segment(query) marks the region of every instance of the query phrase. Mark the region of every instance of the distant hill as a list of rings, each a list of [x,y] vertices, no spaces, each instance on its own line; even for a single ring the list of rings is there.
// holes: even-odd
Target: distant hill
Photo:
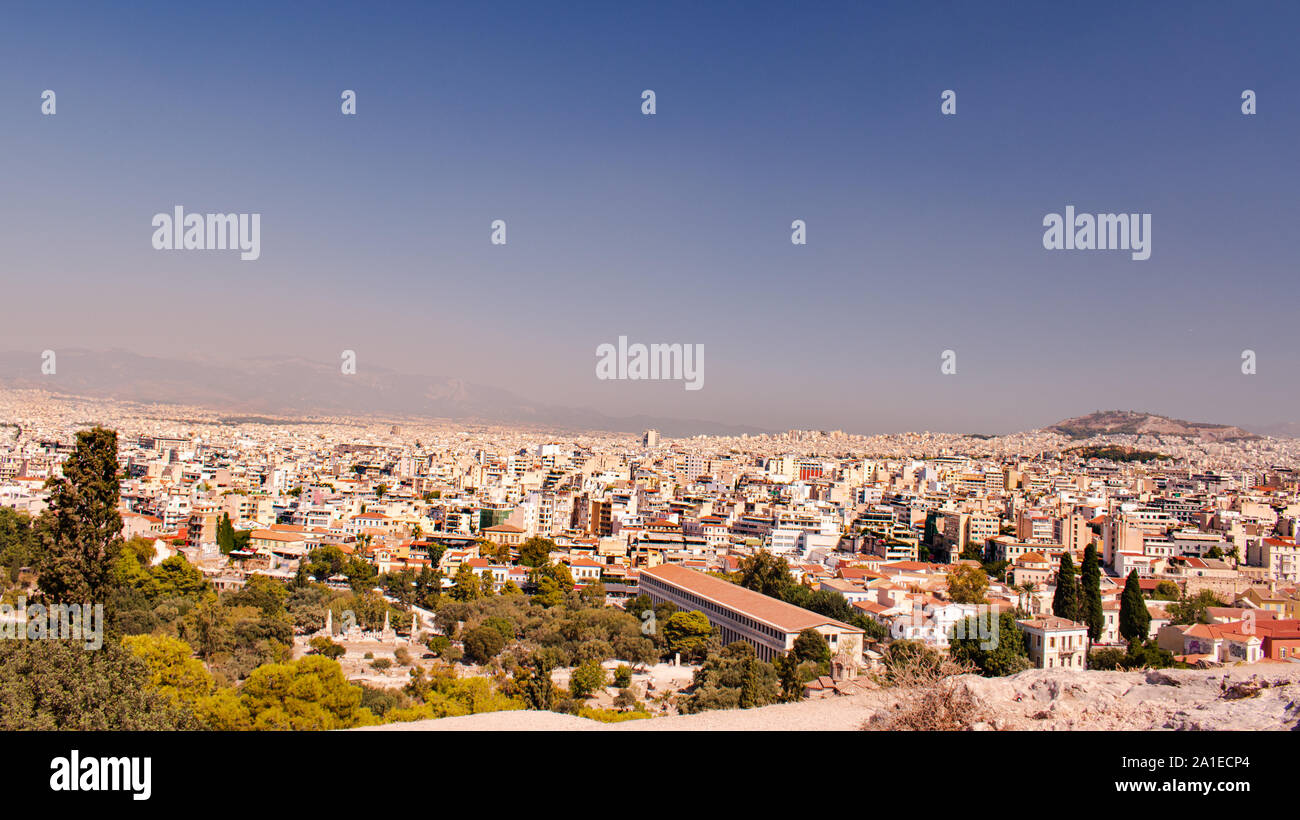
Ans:
[[[1261,437],[1239,427],[1199,422],[1191,422],[1143,412],[1115,410],[1107,410],[1064,420],[1044,429],[1076,439],[1112,434],[1179,436],[1205,441],[1216,441],[1227,442],[1257,439]]]

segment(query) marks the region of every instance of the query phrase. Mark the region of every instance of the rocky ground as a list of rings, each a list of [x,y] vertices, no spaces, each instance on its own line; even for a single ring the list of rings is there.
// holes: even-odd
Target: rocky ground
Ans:
[[[987,705],[991,717],[986,728],[1030,730],[1035,729],[1060,730],[1294,730],[1300,727],[1300,665],[1271,663],[1211,670],[1169,670],[1138,672],[1105,672],[1033,670],[1003,679],[964,678],[961,683],[979,703]]]
[[[967,676],[950,680],[950,686],[966,705],[961,716],[965,728],[985,730],[1300,730],[1300,665],[1267,663],[1210,670],[1171,670],[1140,672],[1109,672],[1033,670],[999,680]],[[619,731],[808,730],[856,730],[868,725],[886,729],[897,725],[896,717],[917,705],[916,694],[886,689],[866,693],[746,710],[733,710],[605,724],[568,715],[529,711],[503,712],[374,727],[379,731],[428,730],[579,730]]]

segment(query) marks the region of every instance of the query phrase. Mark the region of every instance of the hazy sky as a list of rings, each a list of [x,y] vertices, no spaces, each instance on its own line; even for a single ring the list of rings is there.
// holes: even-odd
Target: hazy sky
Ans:
[[[352,348],[365,363],[508,388],[543,402],[765,427],[1009,432],[1112,406],[1236,424],[1297,419],[1300,368],[1296,313],[1300,108],[1300,13],[1294,3],[776,3],[150,4],[46,4],[9,5],[0,28],[0,349],[119,348],[171,356],[294,355],[329,361]],[[261,259],[244,263],[236,253],[154,251],[151,218],[180,204],[189,211],[261,213]],[[1152,213],[1152,258],[1134,262],[1126,252],[1044,251],[1042,217],[1070,205],[1082,212]],[[634,341],[704,344],[705,386],[595,379],[596,347],[623,334]],[[341,90],[357,91],[357,117],[340,114]],[[489,223],[507,220],[508,245],[491,245]],[[958,374],[940,375],[941,350],[956,350]],[[791,245],[791,220],[807,221],[808,245]],[[1258,352],[1258,375],[1240,374],[1244,348]],[[943,90],[957,91],[957,116],[940,115]],[[40,115],[42,90],[57,92],[57,115]],[[1241,114],[1242,89],[1258,93],[1258,114]],[[641,115],[641,90],[657,92],[657,114]]]

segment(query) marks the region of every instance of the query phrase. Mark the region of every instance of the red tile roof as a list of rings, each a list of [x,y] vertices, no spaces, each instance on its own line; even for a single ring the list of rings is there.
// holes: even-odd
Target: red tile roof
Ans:
[[[770,625],[789,633],[819,626],[832,625],[851,632],[861,632],[862,630],[774,598],[685,567],[672,565],[663,565],[642,570],[640,575],[656,578],[687,590],[696,595]]]

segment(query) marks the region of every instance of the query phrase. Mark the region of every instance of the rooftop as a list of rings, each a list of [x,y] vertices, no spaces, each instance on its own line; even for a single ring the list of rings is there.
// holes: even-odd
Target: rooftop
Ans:
[[[682,566],[667,564],[641,571],[641,577],[650,576],[688,590],[695,595],[741,613],[785,632],[798,632],[804,629],[829,625],[853,632],[863,632],[858,628],[714,577]]]

